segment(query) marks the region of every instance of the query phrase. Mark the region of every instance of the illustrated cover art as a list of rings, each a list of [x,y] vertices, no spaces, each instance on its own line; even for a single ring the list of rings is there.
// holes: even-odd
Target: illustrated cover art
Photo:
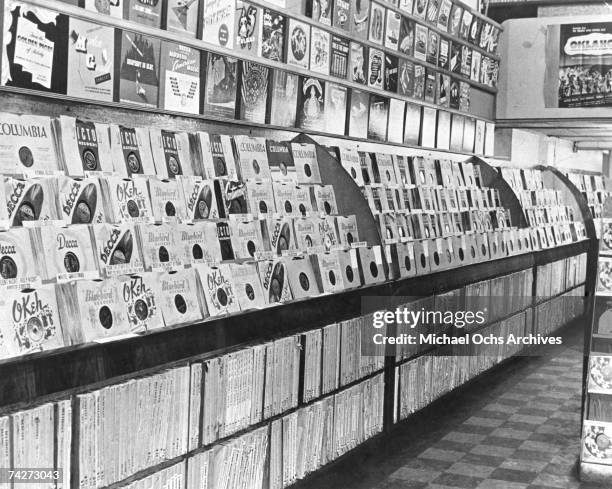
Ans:
[[[459,84],[459,110],[466,112],[469,112],[470,108],[470,94],[471,88],[469,83],[461,81]]]
[[[311,31],[310,63],[310,71],[311,71],[325,75],[329,75],[330,53],[330,34],[324,30],[313,27]]]
[[[421,118],[421,106],[409,103],[406,103],[406,110],[404,128],[404,144],[418,145],[420,136]]]
[[[461,39],[467,40],[469,36],[469,33],[473,18],[473,14],[468,10],[464,10],[462,17],[461,23],[458,34]]]
[[[121,0],[85,0],[84,5],[85,9],[93,12],[97,12],[101,14],[108,15],[112,17],[121,19],[124,15],[124,2]]]
[[[372,139],[380,141],[385,141],[387,136],[387,127],[389,107],[389,99],[378,95],[371,95],[370,97],[368,130],[367,133],[368,139]]]
[[[354,38],[366,40],[368,36],[370,4],[370,0],[355,0],[351,14],[350,27],[350,31]]]
[[[260,45],[260,55],[265,58],[275,61],[284,62],[284,45],[286,25],[286,16],[264,7],[262,17],[262,23]]]
[[[279,70],[272,70],[272,82],[270,112],[270,124],[285,127],[294,127],[296,122],[297,106],[299,84],[298,75]]]
[[[428,0],[415,0],[414,3],[413,11],[413,15],[419,18],[424,20],[426,18],[427,10],[427,6]]]
[[[368,86],[375,88],[383,89],[384,71],[384,53],[378,49],[370,48],[369,51],[368,76]]]
[[[258,123],[265,123],[268,92],[269,68],[258,64],[247,61],[241,61],[242,68],[241,73],[240,96],[240,119]]]
[[[440,38],[439,48],[438,53],[438,67],[439,67],[445,70],[450,70],[449,66],[450,42],[448,39]]]
[[[350,41],[349,65],[350,69],[349,74],[349,81],[352,81],[356,83],[366,84],[367,80],[368,66],[368,61],[367,48],[362,44]]]
[[[414,21],[406,17],[401,17],[398,46],[399,51],[412,57],[414,50],[415,26]]]
[[[237,89],[237,62],[236,58],[218,54],[208,52],[206,84],[204,106],[204,113],[233,119],[235,117]]]
[[[468,37],[468,41],[477,46],[481,35],[481,31],[483,26],[483,22],[479,17],[474,16],[473,20],[472,20]]]
[[[430,23],[436,25],[437,21],[440,3],[440,0],[429,0],[427,8],[426,20]]]
[[[450,88],[449,107],[455,109],[459,109],[460,97],[460,90],[459,81],[451,77],[450,84]]]
[[[416,24],[415,35],[414,57],[423,61],[425,61],[427,57],[428,28],[420,24]]]
[[[598,295],[604,295],[608,296],[612,295],[612,258],[600,256],[598,263],[598,279],[597,286],[596,290]]]
[[[437,33],[432,30],[429,31],[428,39],[426,61],[433,65],[437,65],[438,59],[439,37]]]
[[[442,73],[438,73],[437,76],[438,80],[437,87],[438,92],[437,95],[437,103],[441,106],[445,107],[449,107],[450,99],[450,76]]]
[[[187,113],[198,114],[200,103],[200,51],[191,47],[163,40],[161,47],[160,99],[159,106],[163,109]]]
[[[333,8],[333,4],[332,0],[308,0],[308,10],[307,15],[316,21],[323,25],[331,26],[332,22]]]
[[[425,91],[426,72],[425,67],[419,65],[415,65],[414,78],[414,90],[413,97],[419,99],[423,99]]]
[[[399,0],[399,6],[398,4],[399,9],[410,14],[412,14],[413,10],[413,0]]]
[[[436,72],[429,69],[426,70],[425,87],[424,98],[426,102],[432,103],[436,103]]]
[[[159,85],[159,67],[161,40],[129,31],[122,31],[119,98],[121,102],[128,102],[157,108]]]
[[[211,44],[228,48],[233,49],[235,36],[234,29],[235,25],[234,20],[234,16],[236,12],[236,0],[203,0],[202,29],[202,40]]]
[[[348,0],[336,0],[334,3],[333,26],[342,29],[346,31],[350,31],[350,22],[351,18],[352,10],[351,6],[352,2]]]
[[[304,129],[323,131],[325,130],[324,106],[325,96],[325,86],[323,81],[314,78],[300,77],[300,82],[298,102],[297,123],[297,127]]]
[[[481,60],[482,56],[479,51],[473,50],[472,54],[471,67],[471,72],[470,79],[473,81],[480,82],[480,76]]]
[[[30,6],[21,2],[9,1],[4,5],[4,26],[1,81],[3,85],[60,93],[66,93],[67,71],[67,53],[69,29],[69,17],[43,8]]]
[[[463,45],[461,51],[461,64],[460,73],[464,76],[468,78],[470,77],[471,73],[472,52],[472,48],[468,46]]]
[[[462,49],[462,45],[456,42],[452,42],[450,48],[449,70],[455,73],[461,73],[461,67],[462,63],[461,59]]]
[[[379,44],[383,44],[384,39],[385,19],[385,8],[381,5],[372,1],[371,5],[370,16],[370,22],[368,39],[372,42]]]
[[[307,69],[309,68],[310,58],[310,37],[311,27],[307,24],[296,19],[290,18],[288,25],[287,56],[287,64],[301,67]]]
[[[370,94],[353,88],[350,93],[349,126],[349,136],[356,138],[367,138],[369,103]]]
[[[612,465],[612,423],[585,420],[584,423],[582,437],[582,462],[590,462],[598,464]]]
[[[178,33],[184,36],[195,37],[197,29],[200,0],[167,0],[166,5],[166,30]]]
[[[399,94],[410,97],[414,96],[414,67],[415,67],[413,62],[403,58],[400,58],[399,62],[398,71],[398,90]]]
[[[261,19],[261,9],[244,1],[238,0],[236,5],[235,20],[235,26],[234,30],[235,36],[234,49],[240,53],[248,53],[256,56],[258,52],[258,41]]]
[[[451,14],[452,6],[452,0],[441,0],[440,9],[439,7],[437,22],[437,27],[442,30],[447,31],[449,30],[449,23]]]
[[[161,28],[161,14],[162,0],[124,0],[124,18],[142,25],[145,25],[156,28]]]
[[[339,78],[346,79],[348,74],[349,55],[350,43],[348,39],[333,35],[332,34],[331,43],[330,75]]]
[[[389,54],[385,54],[384,73],[384,89],[395,94],[398,90],[398,57]]]
[[[328,82],[326,86],[325,97],[325,110],[326,132],[334,134],[344,135],[345,131],[347,102],[347,88],[343,86]]]
[[[448,32],[454,35],[458,36],[461,26],[461,22],[463,14],[463,9],[460,5],[456,3],[452,5],[450,16],[449,27]]]
[[[385,47],[395,50],[397,50],[399,46],[400,31],[401,21],[401,15],[398,13],[388,8],[386,15],[386,23],[384,43]]]
[[[69,22],[70,39],[68,45],[68,66],[67,95],[95,100],[108,101],[113,101],[114,63],[114,29],[73,18]]]
[[[142,274],[138,275],[124,276],[117,278],[117,286],[120,291],[119,296],[122,300],[124,309],[126,313],[129,329],[133,333],[140,333],[162,328],[164,325],[163,319],[154,292],[154,283],[153,274]]]

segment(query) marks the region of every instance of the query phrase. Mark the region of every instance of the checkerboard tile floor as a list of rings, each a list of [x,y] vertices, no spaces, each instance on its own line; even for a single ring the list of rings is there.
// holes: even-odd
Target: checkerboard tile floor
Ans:
[[[564,344],[550,349],[545,357],[527,357],[514,360],[483,376],[470,385],[433,406],[396,428],[380,448],[363,456],[359,463],[352,462],[350,466],[329,470],[332,474],[313,481],[313,489],[520,489],[587,489],[601,487],[580,483],[576,475],[579,447],[582,358],[582,330],[576,328],[565,333]]]

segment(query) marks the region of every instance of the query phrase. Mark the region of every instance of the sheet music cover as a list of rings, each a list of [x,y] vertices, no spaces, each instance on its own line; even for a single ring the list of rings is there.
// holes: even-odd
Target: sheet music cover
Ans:
[[[157,107],[159,86],[159,65],[161,40],[129,31],[122,31],[119,98],[121,102],[135,103],[152,107]]]
[[[185,36],[192,37],[196,37],[200,0],[167,0],[166,7],[166,28],[168,31],[175,32]]]
[[[286,25],[287,20],[285,16],[267,8],[263,8],[262,23],[260,45],[260,56],[275,61],[284,62],[284,45]]]
[[[71,17],[69,24],[68,63],[67,95],[84,98],[105,101],[113,101],[114,65],[114,29],[95,24]]]
[[[414,64],[412,61],[402,58],[399,59],[398,76],[398,90],[399,94],[410,97],[412,97],[414,93]]]
[[[325,75],[329,75],[330,55],[330,34],[324,30],[313,27],[311,30],[310,64],[310,71],[311,71]]]
[[[181,44],[163,41],[161,47],[160,105],[162,109],[195,114],[199,114],[200,98],[200,51]]]
[[[399,51],[410,56],[413,56],[414,45],[415,29],[415,25],[414,21],[406,17],[402,16],[401,21],[399,34],[398,47]]]
[[[383,89],[384,69],[384,54],[381,50],[370,48],[369,50],[368,73],[368,87]]]
[[[247,53],[257,56],[259,44],[259,33],[261,21],[261,9],[254,5],[238,0],[236,5],[235,22],[236,20],[235,31],[235,38],[234,49],[240,53]]]
[[[311,27],[307,24],[296,19],[290,18],[289,21],[287,55],[287,64],[296,66],[308,69],[310,62],[310,39]]]
[[[202,40],[217,46],[221,46],[232,50],[234,46],[234,17],[236,9],[236,0],[203,0],[203,27]]]
[[[360,43],[351,41],[350,43],[349,62],[349,81],[362,84],[366,84],[368,71],[368,56],[367,47]]]
[[[204,113],[234,119],[236,110],[237,82],[237,59],[235,58],[210,52],[207,56],[208,60],[207,65],[206,84],[204,106]]]
[[[298,103],[297,124],[299,128],[321,131],[325,131],[325,120],[324,116],[325,108],[325,82],[314,78],[300,77],[300,86]]]
[[[124,18],[142,25],[146,25],[156,28],[160,28],[161,24],[161,14],[162,0],[124,0]]]
[[[331,41],[331,56],[330,75],[338,78],[345,79],[347,78],[348,70],[348,63],[350,43],[348,39],[333,35]]]
[[[370,0],[356,0],[353,6],[350,23],[350,31],[353,37],[357,39],[367,39],[368,35],[369,23]]]

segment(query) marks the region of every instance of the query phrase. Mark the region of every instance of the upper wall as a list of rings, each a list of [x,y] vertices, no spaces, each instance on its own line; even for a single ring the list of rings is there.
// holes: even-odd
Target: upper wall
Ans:
[[[557,86],[547,87],[545,83],[546,70],[549,70],[555,81],[558,76],[559,42],[558,33],[560,24],[587,22],[612,22],[612,15],[582,16],[546,17],[508,20],[503,23],[504,29],[500,42],[501,67],[498,88],[496,115],[498,119],[557,118],[612,117],[612,107],[604,108],[545,108],[545,96],[556,98]],[[556,53],[545,64],[547,42],[551,43],[551,49]],[[550,30],[553,36],[548,35],[548,25],[558,26]]]

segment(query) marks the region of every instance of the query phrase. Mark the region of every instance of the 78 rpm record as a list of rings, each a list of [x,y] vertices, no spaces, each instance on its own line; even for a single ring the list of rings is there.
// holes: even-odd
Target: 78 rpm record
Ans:
[[[583,437],[583,452],[582,461],[587,462],[594,462],[608,465],[612,463],[612,424],[604,422],[587,420],[584,422]]]
[[[11,222],[11,226],[22,226],[24,221],[33,221],[38,220],[41,216],[41,211],[43,207],[45,197],[45,193],[42,185],[37,183],[31,184],[27,182],[23,183],[15,180],[12,186],[13,193],[8,199],[9,214],[9,218]],[[16,204],[13,198],[13,194],[16,199]],[[21,197],[17,194],[21,191]]]
[[[271,304],[274,303],[284,302],[292,299],[291,291],[289,285],[285,263],[281,260],[274,260],[272,261],[263,261],[258,263],[260,279],[264,292],[267,296],[266,301]]]
[[[31,280],[40,274],[37,268],[30,237],[30,230],[23,228],[15,228],[7,231],[0,232],[0,280],[5,280],[24,279]]]

